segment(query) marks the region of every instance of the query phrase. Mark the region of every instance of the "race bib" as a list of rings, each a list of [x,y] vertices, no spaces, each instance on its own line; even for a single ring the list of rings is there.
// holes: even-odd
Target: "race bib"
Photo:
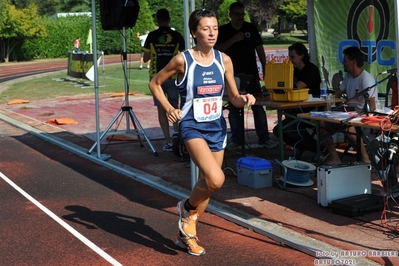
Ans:
[[[197,122],[206,122],[215,120],[221,117],[222,111],[222,96],[216,96],[218,97],[201,98],[197,98],[193,100],[193,105],[194,117]]]

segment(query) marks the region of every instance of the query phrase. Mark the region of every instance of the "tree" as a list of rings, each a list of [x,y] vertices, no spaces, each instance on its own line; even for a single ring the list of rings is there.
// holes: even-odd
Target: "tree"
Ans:
[[[32,0],[8,0],[9,4],[14,5],[18,9],[28,8],[32,4],[36,4],[38,9],[38,13],[40,16],[49,17],[57,13],[83,12],[91,12],[91,0],[42,0],[38,1]],[[1,2],[5,0],[0,0]],[[98,0],[94,2],[99,2]]]
[[[242,0],[238,1],[244,4],[246,11],[248,15],[247,21],[250,21],[256,25],[260,31],[263,30],[261,26],[262,22],[270,22],[276,14],[278,8],[283,1],[284,0]],[[226,17],[228,20],[229,12],[229,7],[231,3],[237,1],[214,0],[206,1],[205,7],[216,11],[219,18],[219,24],[221,25],[227,22]]]
[[[33,0],[10,0],[9,3],[9,4],[13,5],[18,9],[20,9],[27,8],[29,5],[34,4],[35,1]]]
[[[65,0],[61,2],[65,3],[64,4],[61,9],[61,12],[90,12],[91,10],[91,1],[89,0]]]
[[[132,53],[141,53],[141,45],[140,40],[136,37],[138,31],[142,36],[146,30],[151,31],[153,30],[155,26],[151,11],[150,11],[148,2],[145,0],[139,0],[140,10],[136,22],[135,26],[126,30],[126,36],[127,52]],[[105,54],[114,54],[120,52],[122,47],[122,31],[114,30],[108,31],[104,31],[100,29],[97,33],[99,48],[105,52]],[[97,13],[99,18],[100,13]]]
[[[206,7],[204,8],[210,9],[216,12],[220,11],[219,10],[220,5],[224,2],[226,2],[223,0],[210,0],[206,1],[199,1],[201,2],[205,5],[204,6],[196,4],[197,9],[201,7]],[[204,2],[206,3],[203,3]],[[219,14],[218,15],[219,17]]]
[[[235,0],[226,0],[221,3],[218,9],[218,19],[219,25],[223,25],[228,23],[230,20],[230,5],[235,2],[237,1]],[[248,13],[247,8],[245,11],[245,21],[250,22],[251,22],[250,17]]]
[[[287,21],[297,25],[298,27],[299,28],[304,29],[302,30],[307,29],[307,17],[306,0],[285,0],[281,6],[280,7],[278,11],[279,16],[282,17],[287,20]]]
[[[270,22],[276,14],[279,7],[282,4],[283,0],[265,0],[261,1],[257,0],[243,0],[242,3],[246,6],[246,10],[247,10],[250,16],[252,23],[253,23],[258,26],[259,31],[263,31],[262,22]]]
[[[7,0],[0,0],[0,31],[1,33],[4,27],[5,27],[5,23],[6,15],[7,14],[6,11]]]
[[[183,35],[184,35],[184,12],[182,2],[181,0],[151,0],[153,1],[149,1],[149,7],[153,14],[153,20],[156,24],[156,20],[155,16],[157,11],[162,8],[166,8],[169,12],[171,19],[171,21],[170,26]],[[186,1],[188,0],[183,0]]]
[[[45,26],[41,23],[40,19],[37,14],[37,7],[35,4],[31,4],[28,8],[17,9],[14,5],[6,4],[5,8],[3,24],[0,28],[0,45],[1,51],[0,58],[0,62],[8,62],[10,53],[14,48],[17,44],[22,42],[26,39],[32,38],[36,38],[46,36],[46,30]]]
[[[136,23],[135,27],[131,30],[135,33],[134,35],[135,37],[137,32],[139,32],[142,36],[148,29],[148,31],[152,31],[155,27],[155,23],[153,19],[152,12],[148,3],[146,0],[139,0],[140,10]]]
[[[38,11],[39,15],[44,16],[51,16],[59,12],[59,0],[44,0],[36,2],[38,6]]]

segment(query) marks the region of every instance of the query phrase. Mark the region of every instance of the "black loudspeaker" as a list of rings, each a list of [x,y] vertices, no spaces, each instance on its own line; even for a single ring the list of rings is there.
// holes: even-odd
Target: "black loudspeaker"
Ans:
[[[123,27],[127,28],[135,26],[136,22],[139,12],[140,8],[138,0],[100,0],[100,11],[102,28],[105,30],[119,30],[123,28]]]

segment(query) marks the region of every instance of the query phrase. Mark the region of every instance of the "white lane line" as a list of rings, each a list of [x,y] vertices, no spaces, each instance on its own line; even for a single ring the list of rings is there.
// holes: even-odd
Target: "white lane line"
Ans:
[[[1,172],[0,173],[0,177],[26,198],[34,204],[54,220],[62,226],[73,235],[90,248],[106,260],[113,265],[123,265],[117,261],[88,239],[82,235],[68,224],[61,219],[43,205],[36,200],[19,187]]]

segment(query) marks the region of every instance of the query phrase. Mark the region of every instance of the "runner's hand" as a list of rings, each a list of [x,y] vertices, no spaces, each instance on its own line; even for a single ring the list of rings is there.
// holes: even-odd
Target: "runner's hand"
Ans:
[[[174,123],[180,120],[182,115],[182,113],[180,109],[173,109],[168,112],[167,113],[167,117],[169,122]]]

